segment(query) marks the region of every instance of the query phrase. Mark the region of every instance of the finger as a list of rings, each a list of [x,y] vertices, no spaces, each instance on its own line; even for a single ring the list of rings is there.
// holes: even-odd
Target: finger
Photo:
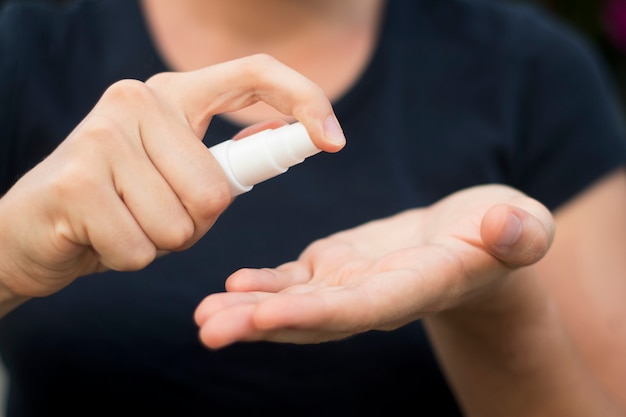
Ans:
[[[351,296],[351,291],[347,289],[336,290],[330,289],[324,292],[308,292],[303,289],[303,293],[283,293],[269,298],[258,305],[254,315],[254,323],[257,328],[267,331],[285,328],[312,329],[335,331],[343,330],[347,324],[346,312],[351,310],[350,306],[356,301]]]
[[[529,265],[538,261],[543,257],[550,247],[554,233],[552,218],[549,212],[538,204],[533,207],[533,213],[515,206],[502,204],[493,207],[486,212],[481,224],[481,237],[488,251],[497,258],[513,267]]]
[[[113,195],[100,201],[94,198],[93,203],[101,203],[100,207],[78,215],[84,219],[86,229],[89,233],[88,240],[96,253],[100,262],[105,268],[120,271],[135,271],[143,268],[152,262],[157,257],[157,249],[153,243],[139,226],[123,202]]]
[[[331,104],[319,86],[297,72],[265,54],[256,55],[222,63],[184,74],[160,73],[146,81],[158,91],[162,91],[184,110],[185,117],[198,138],[202,137],[213,115],[238,110],[260,101],[267,103],[284,114],[293,116],[303,123],[316,146],[320,149],[329,152],[336,152],[345,145],[345,139],[333,111]]]
[[[259,294],[250,292],[245,293],[215,293],[205,297],[197,307],[194,313],[194,320],[197,325],[200,326],[204,325],[211,317],[222,311],[235,306],[255,304],[259,301]]]
[[[92,247],[102,265],[109,269],[124,271],[141,269],[153,261],[156,256],[156,249],[152,241],[148,238],[131,213],[110,184],[102,184],[99,179],[83,172],[82,176],[75,175],[71,182],[65,181],[63,185],[59,184],[57,188],[62,202],[64,196],[75,196],[70,198],[73,202],[63,214],[63,220],[58,220],[55,232],[69,241],[86,246]]]
[[[206,319],[200,326],[199,337],[202,343],[211,348],[222,348],[237,341],[254,340],[253,337],[259,333],[255,328],[252,319],[253,313],[256,306],[254,303],[244,303],[225,310],[221,310],[215,314],[206,318]]]
[[[188,126],[180,124],[178,120],[161,107],[155,114],[162,115],[156,120],[149,120],[143,119],[140,124],[141,141],[151,162],[173,191],[193,223],[192,232],[189,240],[178,248],[183,249],[195,242],[210,229],[220,214],[225,210],[232,200],[228,181],[225,174],[207,147],[200,140],[199,142]],[[149,201],[144,201],[145,209],[150,210]]]
[[[207,147],[196,136],[184,119],[161,97],[143,83],[131,80],[124,80],[115,84],[108,89],[94,110],[93,120],[117,120],[121,127],[117,129],[109,128],[95,129],[94,135],[110,147],[109,152],[115,158],[110,158],[116,177],[118,192],[129,204],[129,208],[160,249],[185,249],[199,239],[214,223],[216,219],[230,203],[231,197],[227,178]],[[90,126],[90,120],[84,124]]]
[[[287,125],[287,122],[280,120],[268,120],[270,121],[265,121],[254,124],[247,127],[238,132],[232,139],[237,140],[268,129],[276,129],[283,126]]]
[[[64,240],[54,247],[59,251],[56,261],[61,262],[69,255],[60,250],[68,242],[86,247],[92,247],[100,261],[106,268],[118,270],[135,270],[143,267],[153,260],[156,255],[156,248],[139,225],[118,193],[112,180],[113,174],[107,158],[101,158],[106,152],[100,145],[84,153],[83,141],[103,144],[98,138],[99,127],[84,123],[50,155],[23,177],[20,183],[27,187],[41,188],[43,178],[46,202],[49,207],[46,214],[49,220],[55,226],[49,231]],[[80,159],[74,156],[81,155]]]
[[[128,177],[121,179],[120,172],[116,173],[117,185],[124,190],[120,193],[124,203],[141,229],[158,250],[167,252],[179,250],[187,246],[194,235],[195,227],[192,219],[169,186],[158,178],[150,182],[146,176]]]
[[[141,149],[133,149],[127,153],[121,153],[111,162],[114,185],[128,209],[144,232],[158,249],[169,251],[177,250],[185,245],[193,237],[195,228],[194,222],[179,198],[169,184],[157,170]]]
[[[311,279],[312,275],[311,269],[305,264],[301,262],[290,262],[273,269],[266,268],[262,269],[255,269],[247,268],[241,269],[235,272],[227,279],[225,284],[227,291],[235,292],[236,291],[247,292],[251,291],[274,292],[278,292],[286,288],[305,283]]]
[[[301,286],[286,292],[277,294],[260,292],[233,292],[212,294],[206,297],[198,306],[194,314],[194,319],[197,325],[202,327],[207,326],[216,327],[229,314],[251,314],[249,326],[259,330],[269,331],[281,328],[324,329],[335,332],[354,330],[355,320],[350,318],[353,308],[359,308],[359,301],[362,297],[359,292],[348,289],[331,288],[319,291],[315,287]],[[363,314],[359,317],[366,321],[367,315]],[[249,310],[248,306],[255,306]],[[239,317],[238,322],[243,322]],[[220,320],[215,319],[219,316]]]
[[[200,329],[199,335],[202,342],[210,348],[220,348],[238,341],[255,341],[259,340],[295,343],[313,343],[340,339],[354,333],[354,327],[348,333],[340,330],[347,326],[345,322],[334,324],[333,310],[324,309],[324,298],[317,295],[303,295],[281,294],[277,296],[258,294],[225,293],[218,296],[211,295],[201,303],[196,312],[196,319]]]

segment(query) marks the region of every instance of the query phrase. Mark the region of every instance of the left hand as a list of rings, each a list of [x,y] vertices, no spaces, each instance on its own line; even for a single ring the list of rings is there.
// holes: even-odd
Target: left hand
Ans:
[[[299,259],[271,269],[241,269],[230,276],[225,284],[228,292],[208,295],[197,308],[195,318],[200,328],[200,340],[209,348],[220,348],[238,341],[270,341],[303,344],[337,340],[371,330],[392,330],[436,312],[470,303],[478,293],[487,291],[513,270],[538,262],[547,251],[554,236],[554,222],[551,213],[540,203],[509,187],[498,185],[486,185],[469,188],[455,193],[428,207],[408,210],[387,218],[373,221],[314,242],[305,249]]]

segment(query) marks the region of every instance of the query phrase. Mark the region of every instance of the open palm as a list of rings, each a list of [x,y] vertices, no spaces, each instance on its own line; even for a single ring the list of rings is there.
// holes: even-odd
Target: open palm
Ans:
[[[226,284],[228,292],[209,295],[196,309],[196,321],[200,327],[200,339],[209,347],[218,348],[237,341],[264,340],[295,343],[315,343],[339,339],[370,330],[391,330],[415,320],[458,304],[475,292],[484,290],[512,270],[538,261],[547,251],[553,236],[552,217],[545,207],[516,190],[501,185],[487,185],[470,188],[453,194],[429,207],[408,210],[387,218],[373,221],[314,242],[305,249],[298,260],[270,269],[241,269],[229,277]]]

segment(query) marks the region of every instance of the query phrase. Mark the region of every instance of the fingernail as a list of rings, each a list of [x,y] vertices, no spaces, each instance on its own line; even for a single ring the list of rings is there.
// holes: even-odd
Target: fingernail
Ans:
[[[522,231],[522,225],[521,221],[518,217],[513,214],[509,213],[507,216],[506,222],[498,238],[495,243],[499,246],[504,247],[509,247],[514,245],[519,239],[521,235]]]
[[[327,139],[332,143],[336,145],[341,146],[345,145],[346,141],[345,137],[341,128],[338,122],[334,116],[329,116],[324,123],[324,133]]]

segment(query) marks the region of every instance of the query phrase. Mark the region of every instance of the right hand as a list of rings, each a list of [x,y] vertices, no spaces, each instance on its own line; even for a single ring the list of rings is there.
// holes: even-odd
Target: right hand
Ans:
[[[292,115],[303,123],[314,142],[322,151],[335,152],[343,147],[343,137],[330,103],[319,87],[301,75],[266,55],[256,55],[185,73],[160,73],[146,81],[122,80],[109,87],[94,108],[56,150],[19,180],[0,200],[0,288],[5,287],[17,298],[49,295],[69,284],[77,277],[104,270],[137,270],[146,266],[162,253],[187,249],[207,232],[231,201],[227,181],[217,162],[201,140],[213,115],[243,108],[261,100],[287,115]]]

